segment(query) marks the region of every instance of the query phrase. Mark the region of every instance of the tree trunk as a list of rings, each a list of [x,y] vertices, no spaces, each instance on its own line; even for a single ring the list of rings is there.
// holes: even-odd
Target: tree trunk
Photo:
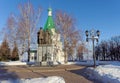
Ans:
[[[30,62],[30,41],[28,41],[28,62]]]
[[[64,53],[65,57],[65,61],[63,62],[67,63],[67,57],[68,59],[67,54],[67,52],[66,47]]]

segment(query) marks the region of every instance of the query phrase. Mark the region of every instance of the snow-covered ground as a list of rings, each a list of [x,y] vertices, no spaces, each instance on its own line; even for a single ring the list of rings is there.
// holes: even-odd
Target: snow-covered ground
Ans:
[[[81,61],[73,61],[69,62],[66,64],[64,65],[69,65],[74,64],[81,65],[90,66],[94,64],[93,60],[83,60]],[[120,64],[117,63],[120,63],[120,62],[116,61],[96,61],[96,65],[109,65],[107,64],[119,65],[120,67]]]
[[[69,65],[74,64],[81,65],[90,66],[94,64],[93,60],[83,60],[81,61],[75,61],[69,62],[66,64],[64,65]],[[109,64],[110,62],[97,61],[96,60],[96,65],[102,64],[106,63],[104,64]]]
[[[87,74],[88,74],[90,79],[95,79],[99,80],[104,83],[120,83],[120,61],[96,61],[97,68],[96,66],[96,68],[90,67],[87,69]],[[81,61],[73,62],[69,62],[65,65],[75,64],[82,65],[90,66],[94,64],[92,60],[88,60],[90,61]]]
[[[97,79],[103,82],[104,83],[120,83],[120,61],[96,61],[96,64],[99,65],[95,68],[89,67],[87,70],[87,74],[89,74],[89,77],[92,79]],[[0,83],[18,83],[18,81],[21,83],[33,83],[33,82],[37,83],[41,82],[39,83],[65,83],[63,78],[54,76],[53,77],[43,78],[26,79],[12,80],[8,80],[0,81]],[[81,61],[73,62],[69,62],[66,64],[64,65],[66,65],[76,64],[89,66],[93,65],[93,61],[91,60],[87,61]],[[26,62],[15,61],[12,61],[8,62],[0,62],[0,65],[26,65]],[[56,82],[59,81],[61,82]]]
[[[76,64],[81,65],[87,65],[85,66],[93,65],[93,61],[91,60],[87,60],[89,61],[83,60],[85,61],[79,61],[67,62],[69,63],[63,65],[67,65]],[[10,61],[8,62],[0,62],[0,66],[14,65],[27,65],[27,62],[15,61]],[[116,61],[111,62],[113,61],[96,61],[96,65],[103,65],[108,64],[112,64],[116,65]],[[56,64],[56,63],[55,62],[55,64]],[[118,64],[117,63],[117,65],[118,65]]]
[[[14,80],[12,79],[4,80],[0,80],[0,83],[65,83],[64,79],[62,77],[56,76],[49,76],[51,77],[44,78],[40,78],[26,79],[18,79]]]
[[[120,62],[118,61],[110,62],[112,61],[107,62],[105,61],[104,63],[105,65],[100,65],[95,68],[88,68],[88,73],[90,78],[93,79],[97,79],[103,82],[104,83],[120,83]],[[101,63],[103,64],[103,62]]]
[[[16,61],[10,61],[8,62],[0,62],[0,66],[4,66],[17,65],[27,65],[27,63],[26,62]]]

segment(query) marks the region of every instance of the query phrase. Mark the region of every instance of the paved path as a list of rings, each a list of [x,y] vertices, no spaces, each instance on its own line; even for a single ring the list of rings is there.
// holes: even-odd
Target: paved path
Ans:
[[[60,76],[64,78],[66,83],[99,83],[98,81],[94,80],[92,80],[88,79],[85,71],[85,67],[84,66],[72,65],[60,65],[62,66],[48,67],[36,67],[20,66],[14,66],[4,67],[0,67],[0,80],[7,79],[23,78],[36,78],[40,77],[55,76]]]

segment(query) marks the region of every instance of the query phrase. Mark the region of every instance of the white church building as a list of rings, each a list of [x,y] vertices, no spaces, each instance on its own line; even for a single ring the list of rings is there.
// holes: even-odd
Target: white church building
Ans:
[[[50,7],[48,10],[48,16],[47,21],[43,29],[44,33],[45,31],[49,31],[52,35],[51,36],[51,42],[52,40],[51,44],[39,44],[36,46],[31,46],[30,57],[30,62],[34,62],[42,64],[42,63],[45,64],[47,63],[44,63],[50,61],[54,63],[52,64],[64,64],[64,54],[62,46],[62,42],[60,40],[61,36],[60,38],[60,34],[57,33],[56,30],[54,22],[52,16],[52,10]],[[46,55],[46,54],[50,54],[50,59],[48,60],[47,58],[46,61],[43,60]]]

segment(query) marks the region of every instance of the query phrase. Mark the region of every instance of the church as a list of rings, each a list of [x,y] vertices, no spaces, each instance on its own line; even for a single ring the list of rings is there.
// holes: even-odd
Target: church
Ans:
[[[37,49],[35,50],[31,49],[30,54],[30,62],[34,62],[38,64],[36,65],[48,65],[48,63],[51,63],[52,65],[63,64],[64,64],[64,55],[62,43],[60,40],[61,36],[60,38],[60,34],[57,33],[54,22],[52,16],[52,9],[50,8],[48,8],[48,17],[45,25],[44,28],[41,27],[38,32],[37,35]]]

